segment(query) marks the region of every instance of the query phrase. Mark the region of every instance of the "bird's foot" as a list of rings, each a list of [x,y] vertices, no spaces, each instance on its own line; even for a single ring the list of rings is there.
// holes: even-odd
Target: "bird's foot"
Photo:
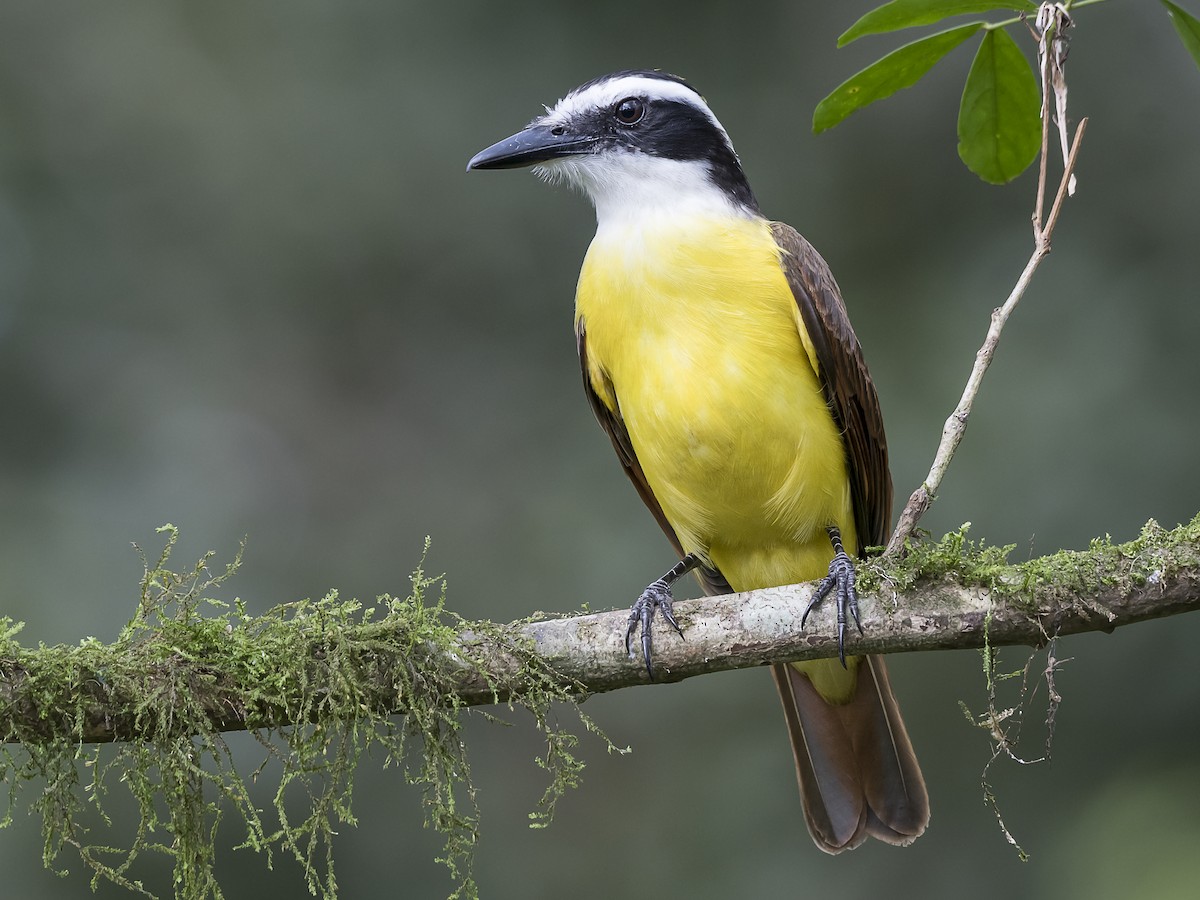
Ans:
[[[836,589],[838,655],[842,665],[846,667],[845,652],[845,635],[848,611],[861,636],[863,632],[859,614],[858,600],[855,584],[856,574],[853,562],[843,547],[839,530],[831,526],[828,531],[835,554],[829,565],[827,576],[819,582],[811,600],[802,617],[801,624],[802,630],[809,613]]]
[[[634,603],[629,614],[625,645],[627,655],[632,656],[631,642],[640,625],[642,655],[648,675],[653,681],[654,675],[652,663],[652,625],[655,612],[661,610],[663,617],[672,628],[682,637],[683,632],[673,614],[673,596],[670,583],[664,578],[660,578],[648,586]]]

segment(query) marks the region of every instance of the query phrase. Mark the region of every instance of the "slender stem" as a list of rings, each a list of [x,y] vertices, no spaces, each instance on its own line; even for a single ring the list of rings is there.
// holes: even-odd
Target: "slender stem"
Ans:
[[[1089,119],[1085,117],[1077,127],[1062,179],[1055,197],[1051,212],[1042,235],[1044,241],[1048,246],[1050,237],[1069,189],[1070,177],[1074,170],[1081,141]]]
[[[986,22],[982,23],[984,30],[997,30],[1021,23],[1028,18],[1027,13],[1017,16],[993,22]],[[1063,5],[1069,12],[1076,9],[1109,1],[1107,0],[1064,0]]]
[[[1048,34],[1039,35],[1039,54],[1041,62],[1042,100],[1041,112],[1042,122],[1042,138],[1038,181],[1034,217],[1033,215],[1035,243],[1040,241],[1042,232],[1044,203],[1047,174],[1050,125],[1051,79],[1051,58],[1049,50],[1046,46],[1048,42]]]
[[[1059,216],[1087,122],[1085,118],[1079,123],[1054,202],[1044,228],[1039,226],[1034,250],[1005,303],[992,313],[991,322],[985,341],[977,353],[975,362],[958,405],[945,423],[932,466],[923,483],[914,491],[902,513],[884,554],[900,553],[920,518],[932,503],[951,460],[965,433],[966,426],[983,378],[993,358],[1003,327],[1025,292],[1037,268],[1051,249],[1050,238]]]
[[[1050,239],[1069,188],[1087,120],[1082,120],[1077,128],[1049,217],[1043,222],[1049,149],[1052,79],[1054,67],[1055,20],[1053,16],[1041,32],[1034,32],[1039,42],[1039,66],[1042,84],[1042,140],[1038,182],[1033,216],[1034,250],[1005,303],[993,311],[987,336],[979,350],[959,403],[945,423],[933,463],[925,480],[910,497],[903,510],[885,552],[891,554],[900,552],[921,517],[933,502],[945,473],[965,433],[966,426],[983,378],[992,361],[1003,327],[1023,295],[1039,265],[1051,249]],[[1100,0],[1081,0],[1080,5]]]

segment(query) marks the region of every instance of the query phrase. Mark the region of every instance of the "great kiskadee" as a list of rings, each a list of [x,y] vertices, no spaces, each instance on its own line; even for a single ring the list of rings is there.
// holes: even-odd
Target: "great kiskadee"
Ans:
[[[657,609],[678,630],[671,608],[671,584],[693,569],[707,593],[715,594],[823,579],[814,601],[834,592],[841,648],[847,613],[858,623],[852,556],[888,537],[892,491],[882,419],[875,391],[836,282],[819,253],[795,229],[763,217],[727,133],[698,92],[682,79],[652,70],[609,74],[578,87],[523,130],[475,155],[469,170],[532,166],[538,175],[580,187],[596,207],[597,227],[577,284],[575,326],[585,392],[633,484],[680,556],[680,563],[647,588],[632,608],[625,647],[640,625],[644,661],[652,678],[650,624]],[[807,825],[818,847],[833,854],[859,845],[869,836],[904,846],[924,832],[929,815],[926,787],[880,657],[845,657],[771,667],[786,713]]]

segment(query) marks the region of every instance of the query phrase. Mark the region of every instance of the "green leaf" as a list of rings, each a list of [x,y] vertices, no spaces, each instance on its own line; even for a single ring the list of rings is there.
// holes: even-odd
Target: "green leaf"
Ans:
[[[1200,67],[1200,20],[1168,0],[1162,0],[1174,27],[1185,47]]]
[[[901,47],[856,74],[836,88],[818,104],[813,116],[813,131],[819,133],[838,124],[853,112],[914,84],[948,53],[983,27],[984,23],[974,22],[929,36]]]
[[[981,43],[964,87],[958,122],[959,155],[968,168],[984,180],[996,184],[1006,183],[1021,173],[1035,158],[1041,145],[1040,90],[1030,65],[1012,38],[1004,30],[988,30]]]
[[[862,36],[893,31],[915,26],[931,24],[955,15],[984,13],[999,9],[1011,10],[1031,14],[1036,11],[1036,5],[1028,0],[892,0],[864,15],[839,37],[837,44],[840,48]]]

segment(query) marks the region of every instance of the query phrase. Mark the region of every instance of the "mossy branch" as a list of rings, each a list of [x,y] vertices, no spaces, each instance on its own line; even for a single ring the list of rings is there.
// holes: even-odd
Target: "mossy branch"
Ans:
[[[336,898],[331,839],[339,822],[350,823],[354,769],[373,745],[424,789],[427,822],[443,833],[456,896],[476,896],[470,869],[478,819],[461,728],[463,707],[500,703],[527,708],[546,738],[549,785],[532,825],[548,823],[557,799],[577,782],[583,764],[572,755],[577,737],[556,723],[551,705],[648,681],[643,665],[623,653],[624,611],[501,624],[462,621],[426,594],[443,582],[416,570],[409,598],[380,597],[372,609],[336,596],[284,605],[259,618],[204,596],[236,569],[211,577],[207,557],[182,574],[166,567],[177,533],[170,526],[167,546],[157,561],[146,565],[139,614],[112,645],[88,639],[75,646],[21,648],[14,639],[20,627],[0,620],[0,774],[10,787],[7,826],[22,783],[39,780],[31,806],[42,815],[46,865],[68,844],[102,877],[149,894],[130,868],[144,850],[175,858],[174,892],[179,897],[221,897],[214,871],[216,825],[231,809],[245,825],[242,846],[270,855],[280,850],[300,862],[313,895]],[[990,547],[968,541],[965,528],[936,542],[917,542],[900,558],[870,559],[859,566],[863,634],[850,637],[848,652],[871,653],[1042,643],[1056,636],[1099,630],[1200,608],[1200,515],[1172,531],[1151,523],[1128,544],[1096,539],[1088,549],[1009,564],[1010,547]],[[796,627],[811,596],[811,586],[803,585],[676,603],[684,640],[660,628],[654,667],[661,682],[777,661],[833,657],[837,652],[829,608],[818,609],[803,632]],[[97,843],[81,823],[85,809],[97,809],[113,781],[124,783],[137,802],[141,817],[133,846],[120,850]],[[269,825],[221,735],[234,729],[251,731],[282,770]],[[299,822],[283,797],[295,783],[312,803]],[[579,712],[585,730],[601,732]]]
[[[22,648],[0,644],[0,732],[8,741],[36,742],[65,737],[84,742],[137,741],[164,724],[147,716],[153,702],[176,702],[182,687],[218,732],[309,723],[336,709],[335,703],[304,705],[301,691],[332,666],[353,665],[358,703],[377,714],[405,714],[410,691],[434,692],[447,707],[521,702],[535,661],[538,683],[579,697],[648,682],[643,666],[623,653],[624,610],[504,624],[460,621],[424,635],[404,613],[356,623],[309,603],[286,606],[264,618],[193,619],[183,628],[171,625],[107,646],[89,640],[79,647]],[[1017,564],[1006,562],[1013,547],[990,547],[967,540],[965,528],[936,542],[917,543],[903,559],[872,559],[858,567],[864,634],[848,636],[847,653],[878,653],[982,647],[986,618],[990,645],[1040,645],[1053,636],[1112,629],[1136,622],[1200,609],[1200,515],[1190,523],[1168,531],[1151,522],[1135,540],[1122,544],[1097,538],[1087,550],[1063,552]],[[812,595],[808,584],[678,602],[674,608],[686,635],[682,640],[660,627],[655,648],[656,678],[664,682],[767,663],[835,657],[832,603],[813,612],[805,632],[796,627]],[[58,671],[59,683],[46,682],[43,672]]]
[[[1123,625],[1200,609],[1200,515],[1189,524],[1169,531],[1151,522],[1137,539],[1120,545],[1101,538],[1083,551],[1065,551],[1014,565],[1005,560],[1014,547],[987,547],[966,540],[966,528],[932,544],[918,545],[906,559],[873,559],[858,568],[863,635],[847,635],[847,654],[870,654],[1010,645],[1042,646],[1053,637],[1092,631],[1110,631]],[[797,626],[812,596],[813,585],[805,584],[677,603],[673,608],[686,636],[680,640],[665,626],[655,630],[654,673],[658,681],[676,681],[702,674],[779,662],[836,657],[837,649],[832,602],[813,611],[803,632]],[[554,670],[597,693],[648,681],[642,666],[626,658],[621,643],[627,614],[620,611],[529,624],[522,628]]]

